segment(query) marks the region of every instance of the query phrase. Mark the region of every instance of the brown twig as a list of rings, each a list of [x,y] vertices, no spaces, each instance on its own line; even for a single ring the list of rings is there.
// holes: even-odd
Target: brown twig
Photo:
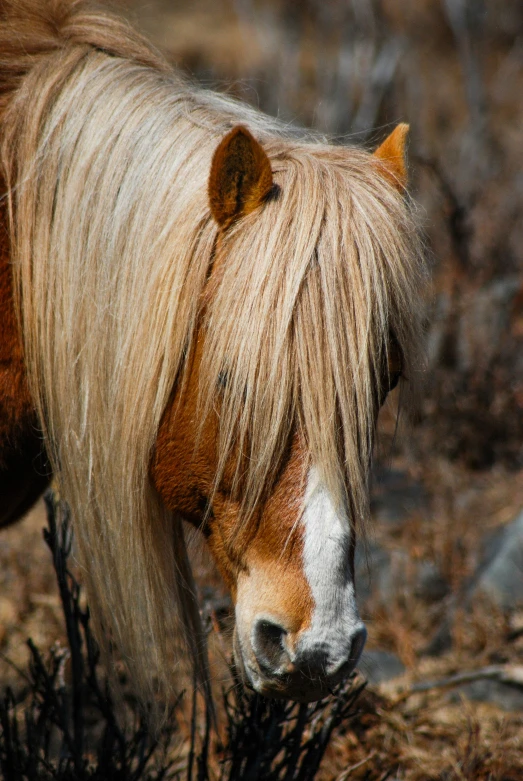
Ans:
[[[425,693],[435,690],[452,688],[479,680],[493,680],[519,688],[523,688],[523,666],[509,665],[491,665],[479,669],[466,671],[449,676],[443,679],[432,681],[426,681],[415,683],[408,689],[400,693],[393,705],[396,705],[404,701],[414,694]]]

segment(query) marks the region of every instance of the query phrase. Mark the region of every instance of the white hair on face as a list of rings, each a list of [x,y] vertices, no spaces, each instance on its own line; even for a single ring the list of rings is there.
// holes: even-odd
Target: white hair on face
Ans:
[[[264,145],[272,164],[278,195],[229,230],[220,247],[227,260],[206,317],[207,340],[202,366],[203,410],[211,406],[219,373],[225,366],[230,377],[223,392],[220,427],[220,473],[232,448],[239,444],[249,455],[242,500],[247,518],[271,481],[295,420],[300,422],[317,469],[335,505],[349,504],[356,523],[366,517],[368,468],[376,409],[376,393],[390,332],[394,332],[409,378],[415,373],[419,326],[420,254],[407,204],[383,177],[376,162],[364,151],[329,146],[223,97],[189,87],[152,48],[122,22],[81,2],[13,2],[7,3],[13,28],[0,25],[0,46],[5,62],[0,100],[3,171],[8,184],[15,286],[30,384],[61,493],[70,505],[90,602],[99,625],[110,628],[131,669],[134,684],[147,698],[155,679],[167,690],[172,684],[172,637],[181,632],[202,679],[206,676],[198,614],[180,522],[165,510],[149,482],[148,470],[160,420],[197,328],[201,295],[212,264],[216,230],[208,207],[207,184],[213,152],[222,136],[237,122],[245,123]],[[107,644],[107,630],[97,634]]]
[[[357,609],[354,585],[351,574],[350,560],[351,532],[348,518],[336,509],[316,470],[313,466],[309,471],[302,521],[304,528],[304,546],[303,553],[304,571],[314,602],[314,606],[310,624],[300,638],[300,648],[319,647],[328,650],[328,664],[334,667],[349,656],[350,642],[355,630],[363,626]]]

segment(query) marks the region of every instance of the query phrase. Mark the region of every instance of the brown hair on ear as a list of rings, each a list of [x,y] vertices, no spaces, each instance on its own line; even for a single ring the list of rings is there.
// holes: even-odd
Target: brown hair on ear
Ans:
[[[253,211],[265,200],[273,185],[272,171],[269,159],[262,146],[244,126],[239,125],[231,130],[221,141],[214,154],[211,167],[208,188],[211,213],[220,227],[226,228],[237,218]]]
[[[383,163],[383,174],[397,189],[402,190],[406,188],[408,179],[406,161],[406,141],[409,130],[409,125],[405,123],[400,123],[377,149],[373,155]]]

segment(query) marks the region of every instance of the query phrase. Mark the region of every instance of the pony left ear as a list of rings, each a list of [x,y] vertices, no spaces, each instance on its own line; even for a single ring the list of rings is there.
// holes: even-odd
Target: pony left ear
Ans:
[[[405,123],[400,123],[377,149],[374,153],[375,157],[382,161],[385,176],[395,187],[401,191],[406,188],[408,179],[406,161],[406,141],[409,130],[409,125]]]
[[[208,188],[211,213],[220,227],[225,228],[238,218],[251,212],[263,203],[273,185],[272,171],[269,159],[262,146],[245,127],[240,125],[234,128],[222,139],[213,156]]]

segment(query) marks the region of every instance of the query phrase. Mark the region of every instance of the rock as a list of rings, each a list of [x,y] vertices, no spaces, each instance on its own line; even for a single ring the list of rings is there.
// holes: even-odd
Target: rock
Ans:
[[[457,701],[460,694],[473,701],[492,703],[506,711],[523,711],[523,687],[514,686],[493,680],[478,680],[457,688],[450,699]]]
[[[471,598],[478,593],[483,593],[502,609],[508,610],[523,604],[523,510],[514,521],[488,541],[488,551],[475,576],[469,593]]]
[[[406,668],[397,656],[391,653],[380,650],[363,651],[358,667],[363,675],[370,684],[378,684],[395,678],[403,674]]]
[[[523,510],[511,524],[486,537],[483,559],[472,578],[466,592],[465,600],[460,602],[461,606],[470,609],[476,596],[485,594],[495,605],[504,610],[513,610],[519,606],[523,606]],[[448,606],[447,614],[424,650],[424,654],[437,657],[452,648],[451,627],[457,604],[452,602]],[[497,685],[499,691],[504,692],[507,685],[492,682],[492,692]],[[475,688],[470,691],[482,691],[480,682],[469,685]]]

